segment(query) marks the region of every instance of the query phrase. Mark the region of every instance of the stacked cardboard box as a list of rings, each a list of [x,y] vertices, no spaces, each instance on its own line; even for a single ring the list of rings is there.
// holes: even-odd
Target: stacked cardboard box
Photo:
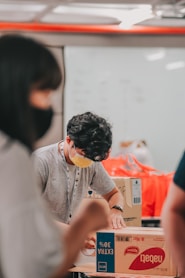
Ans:
[[[149,228],[139,227],[135,228],[129,227],[121,230],[101,231],[97,233],[96,261],[96,272],[108,272],[115,273],[136,274],[155,275],[170,276],[175,276],[177,272],[176,266],[173,264],[172,259],[165,242],[163,230],[162,228]]]

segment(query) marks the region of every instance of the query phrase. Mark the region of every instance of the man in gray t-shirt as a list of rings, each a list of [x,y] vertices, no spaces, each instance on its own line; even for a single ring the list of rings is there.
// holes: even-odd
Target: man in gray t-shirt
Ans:
[[[84,113],[84,114],[73,116],[67,125],[67,135],[64,141],[40,148],[33,153],[34,163],[38,184],[44,196],[48,203],[52,213],[57,220],[64,223],[69,223],[75,211],[90,187],[104,198],[109,203],[112,228],[120,228],[125,226],[125,224],[122,216],[123,206],[123,196],[107,173],[102,165],[101,161],[105,159],[109,156],[110,150],[112,143],[112,134],[110,124],[103,118],[89,112]]]

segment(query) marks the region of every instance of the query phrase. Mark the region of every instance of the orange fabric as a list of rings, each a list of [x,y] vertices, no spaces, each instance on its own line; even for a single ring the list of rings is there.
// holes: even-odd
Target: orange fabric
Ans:
[[[156,193],[155,202],[154,216],[160,216],[161,214],[162,207],[167,195],[169,186],[171,182],[173,177],[173,173],[168,173],[170,174],[163,174],[159,176],[156,176],[156,182],[155,189]]]
[[[146,175],[144,176],[143,174],[142,181],[142,216],[147,217],[153,217],[155,213],[156,191],[156,183],[155,179],[154,179],[150,176]]]
[[[119,174],[119,169],[123,169],[124,171],[123,167],[126,163],[126,162],[123,158],[123,157],[119,156],[121,157],[116,157],[110,158],[110,157],[107,159],[102,161],[102,163],[104,167],[107,171],[110,176],[118,176]],[[120,173],[121,177],[123,174],[123,173],[121,170]]]

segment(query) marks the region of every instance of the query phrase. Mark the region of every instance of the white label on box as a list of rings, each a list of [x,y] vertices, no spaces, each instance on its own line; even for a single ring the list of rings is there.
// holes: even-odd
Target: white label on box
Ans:
[[[132,179],[132,204],[135,205],[140,205],[142,200],[141,195],[141,180],[139,179]]]

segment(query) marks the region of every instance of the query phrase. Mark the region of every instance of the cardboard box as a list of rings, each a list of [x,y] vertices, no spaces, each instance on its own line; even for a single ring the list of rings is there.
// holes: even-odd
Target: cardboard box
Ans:
[[[136,178],[124,177],[114,177],[112,178],[116,185],[124,196],[124,212],[123,214],[124,220],[127,226],[141,226],[142,205],[142,194],[141,179]]]
[[[140,227],[141,225],[141,218],[142,210],[141,203],[142,205],[141,179],[136,178],[124,177],[112,177],[113,180],[123,195],[124,199],[124,208],[123,217],[125,222],[127,226],[135,226]],[[91,200],[95,199],[101,202],[105,205],[106,209],[109,209],[108,203],[99,195],[97,193],[90,190],[91,191],[88,191],[87,195],[83,202],[85,203]]]
[[[129,227],[121,230],[101,231],[97,233],[96,261],[96,271],[99,272],[122,273],[129,274],[137,274],[170,276],[174,276],[178,273],[176,267],[173,263],[165,242],[163,230],[162,228],[146,228],[138,227],[138,229]]]

